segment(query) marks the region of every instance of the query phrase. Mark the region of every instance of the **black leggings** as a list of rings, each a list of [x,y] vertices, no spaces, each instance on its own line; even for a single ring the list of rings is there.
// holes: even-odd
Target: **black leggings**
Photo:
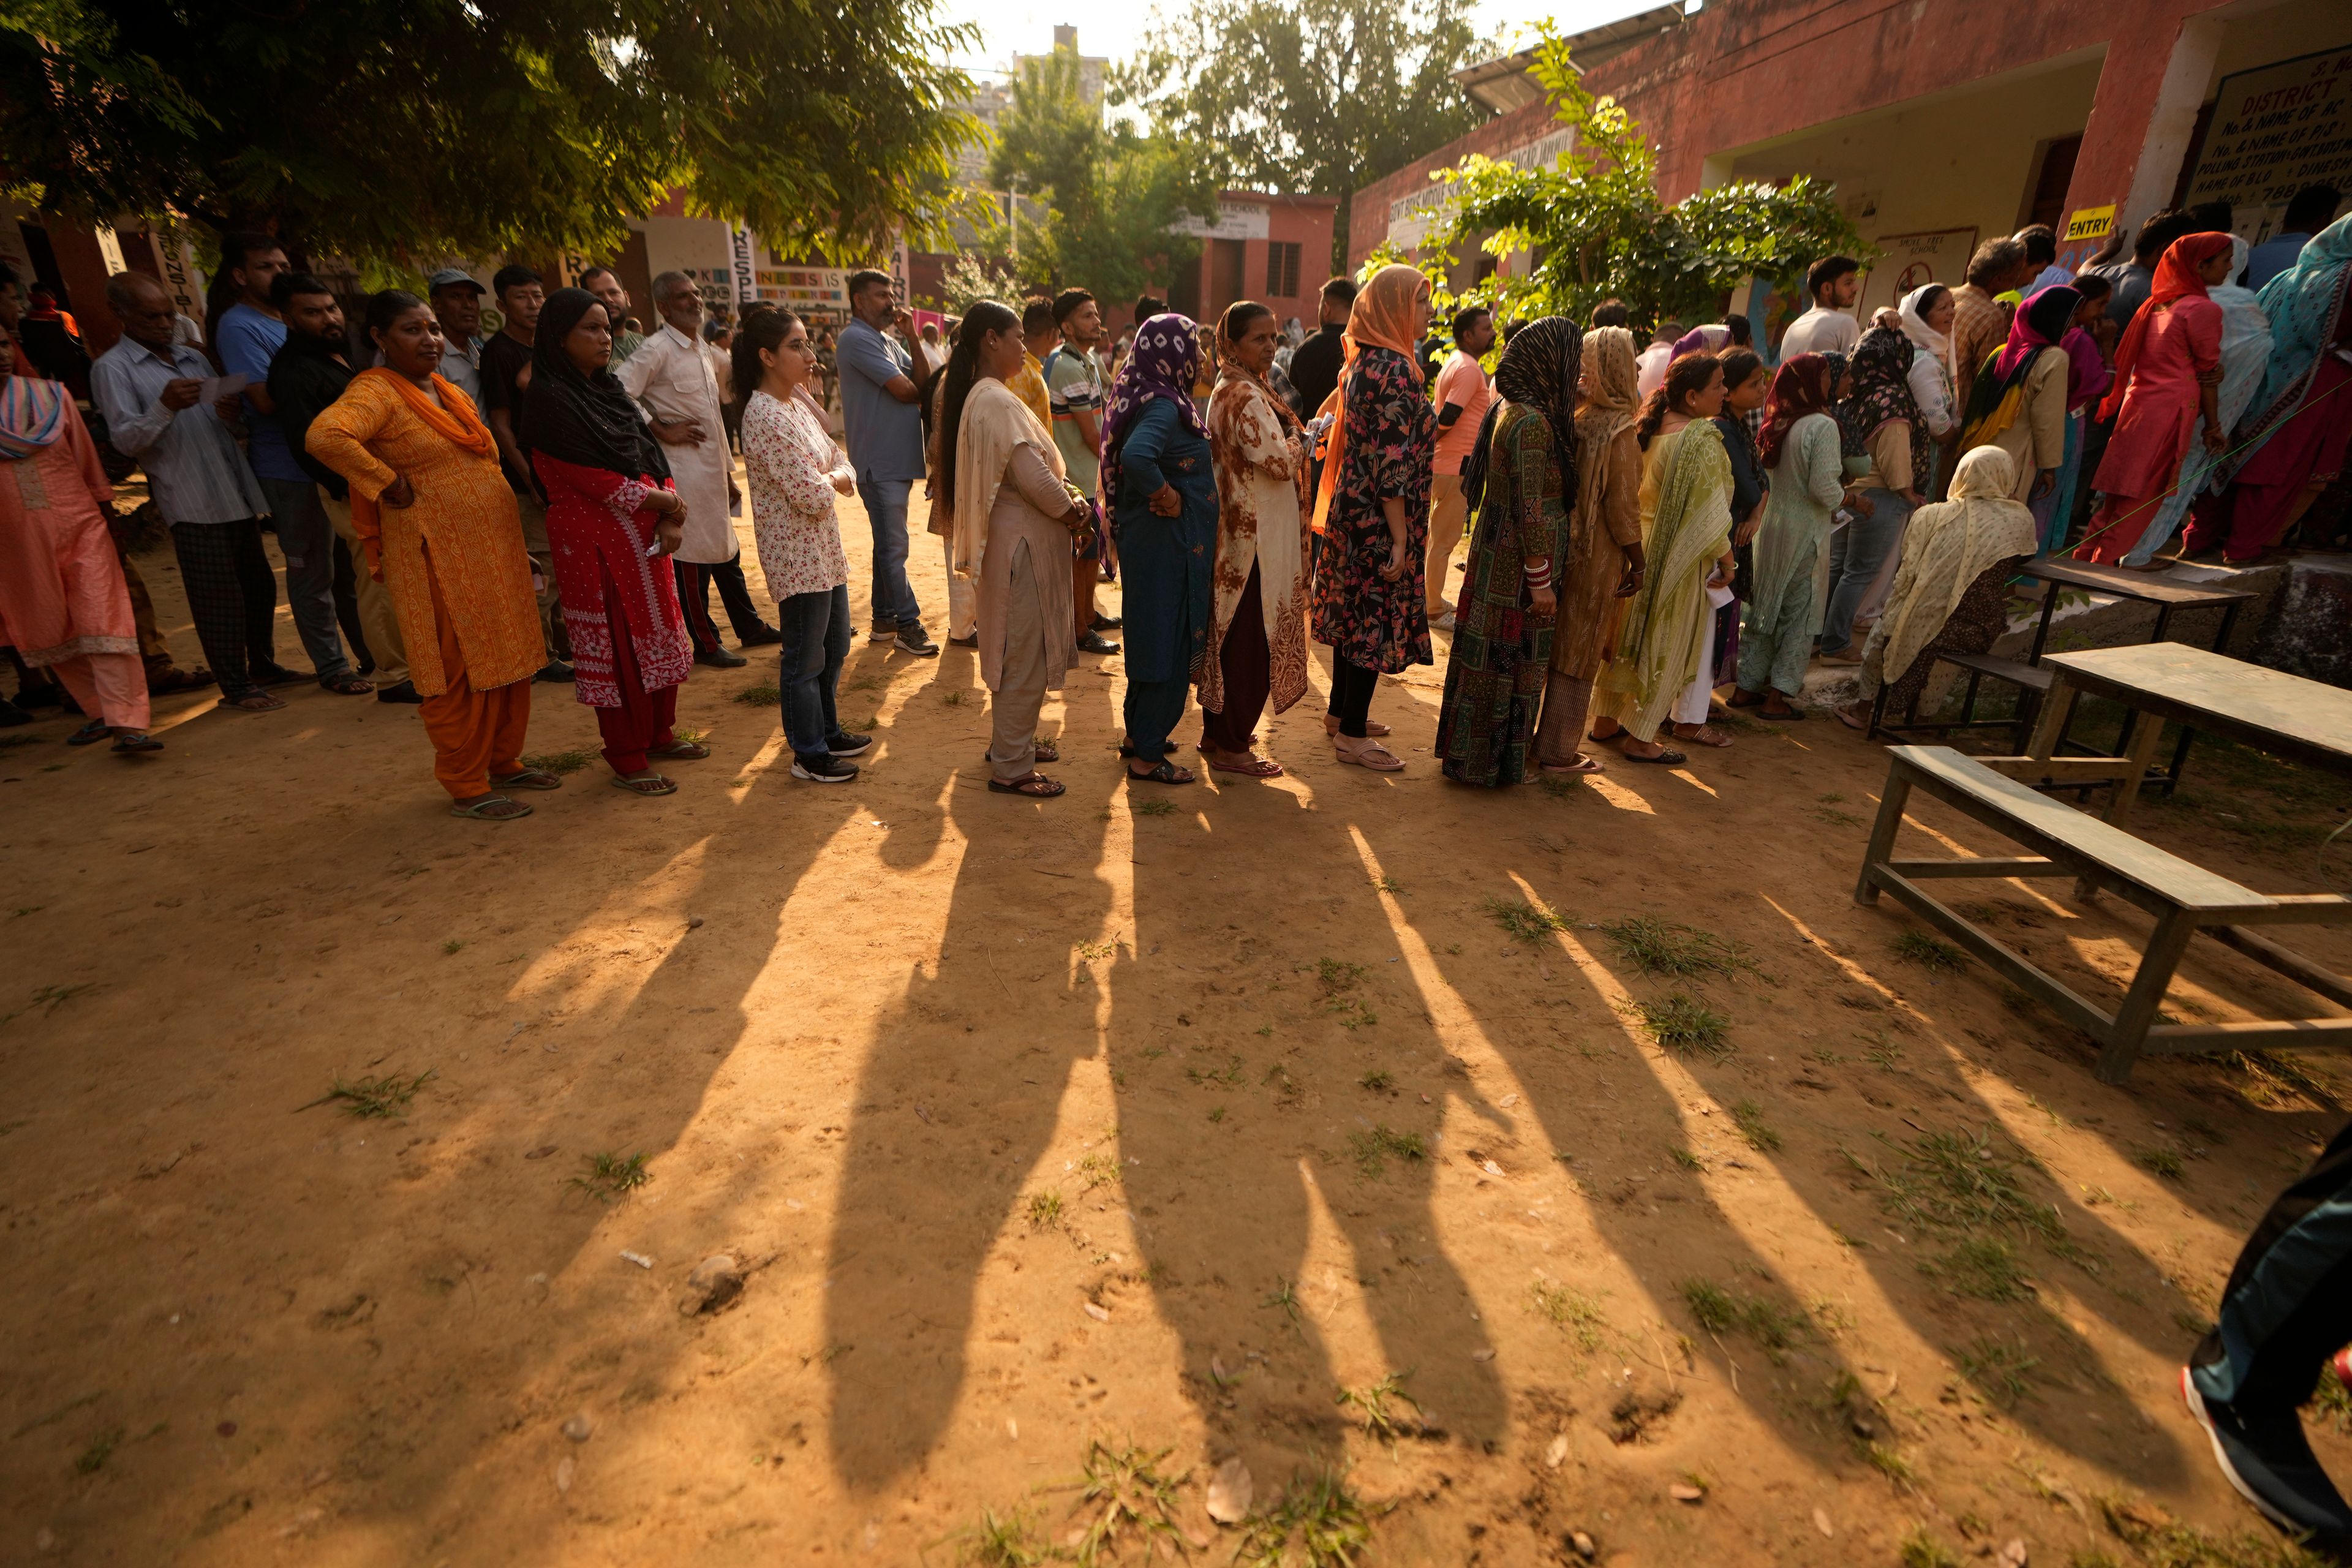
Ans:
[[[1333,655],[1331,689],[1328,711],[1339,719],[1339,734],[1359,740],[1366,736],[1369,707],[1379,679],[1378,671],[1354,665],[1335,650]]]

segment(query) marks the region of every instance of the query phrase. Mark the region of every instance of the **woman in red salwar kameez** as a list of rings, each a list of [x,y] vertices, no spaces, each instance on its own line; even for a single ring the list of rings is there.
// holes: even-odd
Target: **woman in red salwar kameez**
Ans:
[[[615,784],[644,795],[668,795],[677,787],[651,763],[708,757],[708,747],[675,736],[676,689],[689,673],[694,653],[667,560],[682,538],[684,506],[669,485],[667,466],[637,409],[611,371],[612,326],[602,304],[583,289],[563,289],[548,298],[537,325],[530,380],[524,393],[522,438],[548,499],[548,534],[574,658],[578,700],[594,707]]]
[[[160,751],[163,744],[148,735],[149,691],[129,594],[107,521],[112,494],[96,449],[71,398],[58,384],[19,374],[19,353],[13,333],[0,327],[0,644],[13,646],[27,667],[52,669],[89,719],[69,742],[81,746],[112,736],[116,753],[135,754]]]

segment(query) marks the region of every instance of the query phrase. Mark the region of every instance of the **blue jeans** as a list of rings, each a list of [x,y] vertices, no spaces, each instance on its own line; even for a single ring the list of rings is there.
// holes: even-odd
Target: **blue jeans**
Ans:
[[[258,481],[268,502],[285,566],[289,605],[304,647],[321,679],[349,675],[352,668],[341,644],[334,598],[335,535],[314,482],[262,479]]]
[[[851,642],[848,593],[845,584],[827,590],[788,595],[777,607],[782,636],[780,674],[782,718],[789,746],[798,758],[827,755],[830,739],[840,732],[835,706],[838,679]]]
[[[1852,640],[1853,623],[1872,582],[1898,542],[1912,508],[1898,493],[1873,487],[1863,493],[1875,509],[1869,517],[1857,516],[1832,538],[1829,571],[1829,591],[1820,646],[1824,653],[1845,652]]]
[[[883,479],[863,472],[857,479],[858,494],[867,511],[873,532],[872,618],[877,626],[920,627],[920,610],[906,571],[909,546],[907,517],[912,480]]]

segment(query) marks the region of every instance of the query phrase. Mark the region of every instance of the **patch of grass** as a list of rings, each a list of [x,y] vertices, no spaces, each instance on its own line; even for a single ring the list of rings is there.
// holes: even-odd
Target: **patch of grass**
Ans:
[[[2178,1181],[2185,1176],[2185,1163],[2179,1152],[2158,1145],[2136,1145],[2130,1156],[2134,1163],[2164,1179]]]
[[[1760,1107],[1752,1100],[1741,1099],[1731,1103],[1726,1109],[1744,1140],[1759,1153],[1778,1152],[1783,1144],[1780,1135],[1764,1121]]]
[[[2323,1372],[2316,1384],[2313,1395],[2305,1406],[2314,1420],[2331,1424],[2339,1436],[2352,1436],[2352,1394],[2331,1372]],[[2200,1321],[2198,1331],[2201,1334],[2205,1328]]]
[[[1360,1554],[1371,1542],[1371,1524],[1364,1510],[1339,1476],[1327,1470],[1309,1482],[1287,1488],[1276,1505],[1244,1521],[1232,1563],[1244,1568],[1354,1568]]]
[[[1281,1310],[1294,1325],[1299,1324],[1302,1316],[1300,1304],[1296,1293],[1294,1282],[1286,1278],[1277,1277],[1277,1287],[1262,1300],[1260,1306]]]
[[[1853,813],[1828,805],[1816,805],[1808,808],[1808,815],[1826,824],[1848,827],[1858,826],[1864,824],[1864,818]]]
[[[1358,1388],[1341,1387],[1336,1393],[1335,1403],[1343,1409],[1358,1413],[1368,1433],[1392,1447],[1400,1435],[1411,1435],[1421,1430],[1420,1405],[1401,1385],[1402,1377],[1410,1373],[1392,1372],[1374,1384]],[[1395,1405],[1411,1405],[1413,1415],[1407,1418]]]
[[[1349,1149],[1360,1173],[1367,1178],[1378,1178],[1385,1173],[1387,1160],[1391,1155],[1412,1163],[1427,1159],[1425,1142],[1419,1133],[1399,1133],[1381,1124],[1376,1124],[1372,1129],[1350,1133],[1349,1140]]]
[[[1188,1079],[1198,1086],[1225,1088],[1237,1087],[1244,1081],[1244,1059],[1236,1054],[1229,1058],[1228,1065],[1223,1068],[1187,1067],[1184,1073]]]
[[[1326,957],[1318,961],[1317,974],[1324,1012],[1337,1018],[1343,1027],[1351,1030],[1378,1024],[1378,1016],[1357,992],[1368,971],[1366,966]]]
[[[1403,890],[1402,884],[1394,877],[1384,875],[1376,879],[1373,885],[1377,891],[1393,896],[1402,894]]]
[[[951,689],[942,692],[942,700],[945,705],[953,706],[962,705],[966,700],[967,694],[964,690],[958,689]]]
[[[1365,1072],[1359,1080],[1360,1087],[1376,1092],[1386,1091],[1392,1087],[1393,1080],[1391,1074],[1382,1069],[1374,1069]]]
[[[1161,797],[1153,797],[1138,802],[1132,809],[1137,816],[1156,817],[1174,815],[1178,809],[1172,801]]]
[[[1701,1158],[1686,1148],[1675,1147],[1669,1150],[1669,1156],[1678,1166],[1694,1173],[1702,1173],[1707,1168]]]
[[[1019,1511],[1002,1518],[984,1510],[980,1522],[959,1545],[957,1563],[978,1568],[1038,1568],[1048,1561],[1050,1547],[1034,1540],[1032,1522]]]
[[[10,751],[23,747],[41,743],[37,737],[16,733],[0,734],[0,752]]]
[[[1606,1323],[1596,1299],[1559,1283],[1539,1279],[1531,1286],[1531,1301],[1536,1311],[1572,1336],[1583,1351],[1589,1352],[1600,1350]]]
[[[1870,1042],[1864,1049],[1864,1057],[1883,1070],[1892,1072],[1899,1069],[1902,1053],[1900,1045],[1893,1040],[1884,1030],[1873,1030],[1870,1037]]]
[[[606,1151],[584,1156],[586,1174],[572,1178],[569,1184],[606,1203],[645,1185],[652,1179],[642,1152],[624,1158]]]
[[[1892,945],[1897,957],[1933,971],[1958,971],[1966,966],[1966,956],[1960,949],[1920,931],[1911,930],[1902,933]]]
[[[1213,1123],[1221,1123],[1225,1120],[1227,1113],[1227,1108],[1222,1105],[1211,1109],[1207,1114],[1207,1120]]]
[[[1076,945],[1073,951],[1076,956],[1082,961],[1090,962],[1112,957],[1117,951],[1115,942],[1107,941],[1098,942],[1083,942]]]
[[[758,685],[744,689],[732,694],[730,700],[751,707],[780,706],[782,694],[780,688],[773,685]]]
[[[1891,1481],[1897,1489],[1906,1490],[1916,1489],[1918,1483],[1917,1471],[1906,1458],[1891,1446],[1871,1440],[1864,1443],[1862,1452],[1864,1461]]]
[[[2242,1077],[2244,1096],[2261,1109],[2276,1109],[2287,1106],[2293,1099],[2300,1098],[2330,1109],[2336,1108],[2341,1092],[2339,1084],[2329,1075],[2313,1068],[2294,1056],[2266,1050],[2234,1051],[2220,1058],[2222,1068]]]
[[[1967,1237],[1937,1259],[1919,1263],[1920,1270],[1940,1279],[1947,1292],[1965,1298],[1993,1301],[2025,1300],[2030,1295],[2026,1276],[2019,1266],[2016,1253],[2008,1242],[1996,1235]]]
[[[681,727],[675,730],[675,738],[678,742],[686,744],[698,744],[707,741],[711,731],[705,728]]]
[[[1927,1132],[1895,1147],[1902,1164],[1892,1172],[1870,1167],[1848,1153],[1848,1161],[1878,1182],[1883,1203],[1893,1216],[1915,1227],[1969,1232],[1998,1228],[2032,1235],[2054,1247],[2068,1241],[2055,1206],[2032,1200],[2026,1193],[2020,1174],[2024,1162],[1995,1148],[1988,1133]]]
[[[1646,916],[1602,924],[1601,931],[1617,946],[1622,956],[1645,974],[1685,978],[1706,973],[1728,977],[1743,973],[1761,974],[1761,971],[1742,942],[1724,939],[1698,928]]]
[[[526,769],[534,769],[560,775],[572,773],[587,766],[596,753],[584,748],[555,752],[526,754],[520,759]]]
[[[1680,1288],[1686,1307],[1702,1328],[1717,1336],[1743,1332],[1777,1362],[1809,1325],[1804,1314],[1702,1279],[1684,1280]]]
[[[2030,1353],[2021,1342],[2002,1341],[1989,1335],[1980,1335],[1968,1345],[1950,1352],[1964,1378],[1988,1400],[2005,1408],[2012,1408],[2033,1390],[2033,1373],[2041,1364],[2040,1358]]]
[[[1111,1184],[1118,1178],[1118,1168],[1116,1159],[1101,1153],[1090,1153],[1079,1161],[1076,1173],[1082,1182],[1082,1192],[1091,1192],[1097,1187]]]
[[[1161,1543],[1168,1545],[1171,1560],[1183,1554],[1184,1538],[1176,1521],[1177,1490],[1190,1474],[1189,1469],[1169,1476],[1159,1468],[1173,1449],[1146,1451],[1131,1445],[1114,1448],[1099,1439],[1091,1440],[1082,1468],[1081,1495],[1073,1513],[1092,1518],[1075,1545],[1075,1560],[1089,1568],[1107,1554],[1124,1561],[1123,1544],[1132,1538],[1144,1543],[1139,1561],[1149,1562]]]
[[[2240,1531],[2221,1538],[2179,1522],[2163,1510],[2111,1495],[2095,1499],[2098,1510],[2109,1531],[2129,1547],[2147,1568],[2317,1568],[2328,1559],[2300,1550],[2266,1532]]]
[[[336,1077],[329,1092],[301,1108],[306,1110],[320,1104],[339,1103],[347,1113],[357,1119],[392,1119],[404,1114],[420,1087],[437,1074],[433,1068],[411,1077],[394,1074],[347,1080]]]
[[[1903,1568],[1961,1568],[1961,1559],[1923,1527],[1916,1527],[1906,1536],[1899,1545],[1898,1561]]]
[[[1665,1049],[1702,1055],[1717,1060],[1730,1053],[1733,1048],[1726,1037],[1731,1021],[1712,1010],[1689,993],[1677,989],[1662,999],[1638,1002],[1638,1014],[1655,1041]]]
[[[443,942],[441,949],[444,954],[453,956],[467,945],[463,940],[452,938]]]
[[[1483,907],[1507,934],[1518,941],[1533,944],[1568,929],[1567,922],[1560,917],[1538,904],[1526,900],[1489,899]]]
[[[1064,1201],[1058,1191],[1050,1189],[1033,1193],[1029,1197],[1025,1210],[1027,1223],[1033,1230],[1056,1227],[1061,1224],[1064,1211]]]
[[[126,1436],[126,1428],[117,1426],[99,1434],[75,1460],[75,1470],[84,1476],[97,1474],[106,1464]]]

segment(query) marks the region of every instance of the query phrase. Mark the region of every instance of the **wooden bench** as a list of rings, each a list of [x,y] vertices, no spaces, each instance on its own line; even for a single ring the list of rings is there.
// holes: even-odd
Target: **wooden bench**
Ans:
[[[2352,1007],[2352,984],[2252,930],[2267,924],[2352,924],[2352,900],[2332,894],[2265,896],[2161,850],[1948,747],[1891,747],[1889,777],[1855,890],[1856,901],[1870,905],[1884,889],[1996,971],[2093,1037],[2102,1047],[2096,1073],[2105,1082],[2123,1082],[2142,1051],[2167,1054],[2280,1046],[2352,1046],[2352,1017],[2201,1025],[2158,1024],[2157,1012],[2191,937],[2200,931],[2341,1006]],[[2157,922],[2121,1006],[2110,1016],[1927,893],[1920,884],[1934,879],[1998,879],[2073,876],[2085,888],[2110,891],[2149,912]],[[2032,852],[2029,856],[1899,860],[1891,856],[1910,793],[1916,786]]]
[[[1958,721],[1920,722],[1916,701],[1899,724],[1886,722],[1885,711],[1891,686],[1882,682],[1874,698],[1867,733],[1873,740],[1883,734],[1943,736],[1959,729],[2008,729],[2012,732],[2011,750],[2023,752],[2042,702],[2052,684],[2052,672],[2036,665],[1990,656],[1937,650],[1934,658],[1953,665],[1969,673],[1961,713]],[[1988,677],[2020,688],[2018,704],[2011,717],[2004,719],[1977,719],[1974,710],[1981,681]]]

